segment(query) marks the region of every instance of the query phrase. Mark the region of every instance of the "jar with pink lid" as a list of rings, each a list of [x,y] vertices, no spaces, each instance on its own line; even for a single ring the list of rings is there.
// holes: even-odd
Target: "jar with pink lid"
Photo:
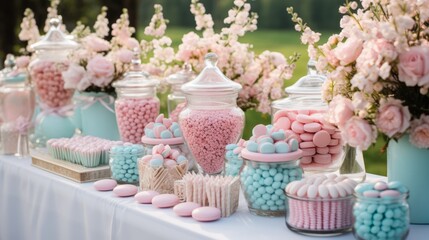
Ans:
[[[325,76],[317,72],[314,60],[308,61],[308,74],[300,79],[293,85],[284,89],[288,97],[272,102],[272,123],[278,128],[295,133],[298,137],[300,149],[303,149],[303,156],[301,160],[301,164],[306,174],[311,174],[323,172],[327,173],[334,172],[339,170],[341,174],[345,174],[359,181],[363,181],[365,177],[365,167],[362,152],[354,148],[343,146],[339,129],[327,121],[327,115],[328,105],[322,100],[322,86],[326,78]]]
[[[141,138],[144,134],[144,129],[147,124],[154,121],[158,115],[160,110],[160,102],[156,94],[156,88],[159,83],[158,80],[150,78],[147,73],[142,71],[139,54],[135,53],[132,62],[131,70],[127,72],[122,80],[118,81],[113,84],[117,94],[117,98],[115,102],[115,109],[119,132],[123,142],[140,143]]]
[[[31,48],[35,50],[35,56],[29,65],[29,69],[31,80],[34,85],[37,96],[38,104],[40,111],[36,119],[35,140],[37,142],[53,138],[70,137],[74,134],[75,128],[70,118],[73,111],[72,97],[75,90],[65,88],[62,72],[67,70],[69,64],[68,55],[79,46],[76,42],[70,39],[70,37],[65,35],[60,28],[61,22],[59,18],[52,18],[49,23],[51,28],[41,40],[31,45]]]
[[[189,64],[185,64],[182,70],[178,72],[167,77],[166,81],[171,86],[171,91],[167,97],[168,115],[171,120],[177,122],[179,114],[186,105],[186,99],[181,89],[182,85],[186,83],[195,78],[195,76]]]
[[[186,107],[179,113],[179,124],[183,133],[183,136],[192,154],[204,173],[211,174],[220,174],[224,167],[225,145],[233,142],[237,142],[240,138],[244,127],[244,112],[237,105],[238,92],[242,89],[241,85],[230,80],[216,67],[217,59],[217,55],[213,53],[209,53],[205,57],[206,66],[198,76],[193,80],[183,85],[181,88],[185,95],[187,103]]]

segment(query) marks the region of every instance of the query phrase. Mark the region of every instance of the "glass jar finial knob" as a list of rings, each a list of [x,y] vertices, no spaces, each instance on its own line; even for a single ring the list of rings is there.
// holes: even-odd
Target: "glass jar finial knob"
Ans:
[[[206,66],[215,67],[216,67],[217,61],[218,61],[218,57],[217,54],[213,53],[207,53],[205,56],[205,62]]]

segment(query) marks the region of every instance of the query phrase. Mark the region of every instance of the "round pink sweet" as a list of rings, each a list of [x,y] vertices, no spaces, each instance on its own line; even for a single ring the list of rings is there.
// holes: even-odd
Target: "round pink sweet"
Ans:
[[[149,190],[147,191],[143,191],[136,194],[135,197],[134,197],[137,202],[141,204],[148,204],[152,203],[152,199],[156,196],[160,194],[159,193],[155,191]]]
[[[341,133],[340,132],[336,132],[332,134],[332,138],[335,139],[341,139]]]
[[[293,123],[292,121],[291,128],[295,133],[304,133],[304,127],[302,126],[305,126],[301,123],[297,121],[294,121]]]
[[[374,185],[374,189],[380,191],[386,190],[388,187],[388,186],[385,182],[379,181],[380,182],[376,182]]]
[[[259,124],[255,126],[252,131],[253,136],[257,137],[258,139],[261,136],[266,135],[267,131],[267,129],[265,125]]]
[[[157,207],[160,208],[170,208],[180,203],[180,201],[178,197],[174,194],[159,194],[161,195],[154,196],[152,200],[152,204]]]
[[[314,145],[318,147],[326,147],[329,143],[331,139],[331,137],[329,133],[324,130],[322,130],[314,134],[313,141]]]
[[[164,165],[171,168],[172,167],[173,167],[177,166],[177,162],[173,160],[169,159],[171,160],[166,160],[164,163]]]
[[[301,109],[297,111],[299,113],[297,114],[309,115],[311,110],[303,109]]]
[[[395,190],[384,190],[386,191],[382,191],[380,194],[381,199],[382,198],[389,197],[397,197],[401,196],[401,193],[399,191]]]
[[[337,139],[331,139],[331,140],[328,145],[329,146],[335,146],[339,144],[339,140]]]
[[[309,157],[313,156],[316,152],[316,149],[314,148],[304,148],[300,149],[303,151],[303,157]]]
[[[117,184],[116,180],[112,179],[102,179],[97,181],[93,184],[94,188],[98,191],[112,191],[117,185]]]
[[[316,145],[312,142],[302,142],[299,144],[301,149],[308,148],[314,148],[315,146]]]
[[[305,123],[303,127],[306,132],[314,133],[320,131],[321,129],[321,124],[317,123]]]
[[[313,122],[313,118],[311,116],[303,114],[298,114],[296,117],[296,121],[300,122],[301,123],[311,123]]]
[[[138,192],[138,188],[134,185],[128,184],[123,184],[125,185],[120,185],[115,187],[113,190],[113,191],[117,196],[122,197],[126,197],[133,196]]]
[[[321,164],[327,164],[331,163],[332,159],[332,156],[329,154],[317,154],[313,156],[313,157],[314,162]]]
[[[199,207],[201,208],[197,208],[192,211],[192,217],[196,220],[202,222],[208,222],[217,220],[221,218],[221,212],[218,208],[212,207]]]
[[[329,153],[332,154],[337,154],[341,152],[342,148],[342,146],[340,145],[336,145],[338,146],[330,147],[329,148]]]
[[[288,112],[285,110],[279,110],[281,111],[277,111],[274,115],[273,120],[272,118],[272,123],[275,124],[278,120],[279,119],[282,117],[286,117],[289,118],[287,114]]]
[[[380,196],[380,192],[375,190],[368,190],[363,192],[363,196],[371,198],[378,198]]]
[[[329,148],[327,147],[317,147],[316,152],[320,154],[328,154],[329,152]]]
[[[292,121],[295,121],[296,119],[297,113],[292,111],[291,112],[287,112],[287,114],[286,114],[288,118]]]
[[[173,210],[176,215],[183,217],[188,217],[192,216],[192,211],[200,207],[201,207],[201,205],[197,203],[193,202],[182,202],[184,203],[180,203],[175,206],[174,206]]]
[[[306,157],[302,157],[300,161],[301,164],[310,164],[312,161],[312,157],[308,156],[304,156]]]
[[[290,122],[289,118],[285,117],[282,117],[278,119],[276,123],[275,121],[274,127],[278,128],[279,129],[283,129],[285,130],[290,129],[291,125],[291,120]]]
[[[327,125],[326,124],[322,126],[322,129],[326,131],[330,134],[334,134],[336,132],[337,128],[333,126]]]
[[[300,139],[304,141],[312,141],[313,139],[314,134],[310,133],[304,133],[300,134]]]

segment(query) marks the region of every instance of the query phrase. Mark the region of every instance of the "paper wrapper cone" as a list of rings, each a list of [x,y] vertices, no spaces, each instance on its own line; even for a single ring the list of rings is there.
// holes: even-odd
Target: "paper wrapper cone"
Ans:
[[[181,164],[174,167],[168,168],[162,166],[158,168],[154,168],[143,162],[139,160],[138,167],[139,169],[140,187],[142,191],[151,190],[156,191],[161,194],[169,193],[170,194],[174,193],[174,182],[181,179],[186,174],[188,167],[188,163],[187,161]]]

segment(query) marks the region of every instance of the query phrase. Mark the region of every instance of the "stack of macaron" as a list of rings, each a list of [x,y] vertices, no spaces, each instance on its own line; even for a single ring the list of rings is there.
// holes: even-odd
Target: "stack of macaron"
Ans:
[[[277,129],[270,125],[267,126],[260,124],[254,127],[252,131],[252,136],[245,144],[247,150],[254,153],[269,154],[282,154],[297,151],[299,147],[299,143],[295,135],[291,134],[287,132],[282,129]]]
[[[230,144],[226,145],[225,162],[225,164],[224,175],[229,176],[238,176],[240,171],[243,166],[243,160],[240,155],[241,151],[245,146],[245,141],[244,139],[240,139],[240,141],[236,144]]]
[[[409,222],[408,208],[404,203],[404,202],[408,196],[408,189],[401,183],[397,181],[393,181],[388,183],[381,181],[373,183],[363,183],[358,185],[355,189],[356,195],[358,199],[353,209],[354,221],[354,232],[358,239],[405,239],[408,232]]]
[[[295,231],[306,233],[316,232],[321,233],[339,233],[350,230],[352,226],[352,213],[353,195],[354,189],[357,184],[355,181],[344,176],[338,176],[334,174],[325,175],[321,174],[315,174],[300,180],[289,183],[285,189],[286,195],[288,199],[288,204],[287,217],[286,221],[289,228]]]
[[[342,150],[342,144],[340,131],[334,126],[327,122],[324,118],[323,111],[317,110],[280,110],[274,115],[273,124],[275,129],[282,129],[286,132],[291,132],[298,136],[299,146],[303,152],[303,156],[301,160],[304,169],[311,167],[324,167],[329,166],[341,158]]]
[[[71,138],[67,138],[51,139],[47,141],[47,145],[48,153],[54,158],[71,162],[72,163],[81,165],[85,167],[95,167],[100,165],[104,165],[109,163],[110,154],[109,153],[110,149],[114,146],[122,144],[122,142],[118,141],[112,141],[91,136],[76,136]]]

